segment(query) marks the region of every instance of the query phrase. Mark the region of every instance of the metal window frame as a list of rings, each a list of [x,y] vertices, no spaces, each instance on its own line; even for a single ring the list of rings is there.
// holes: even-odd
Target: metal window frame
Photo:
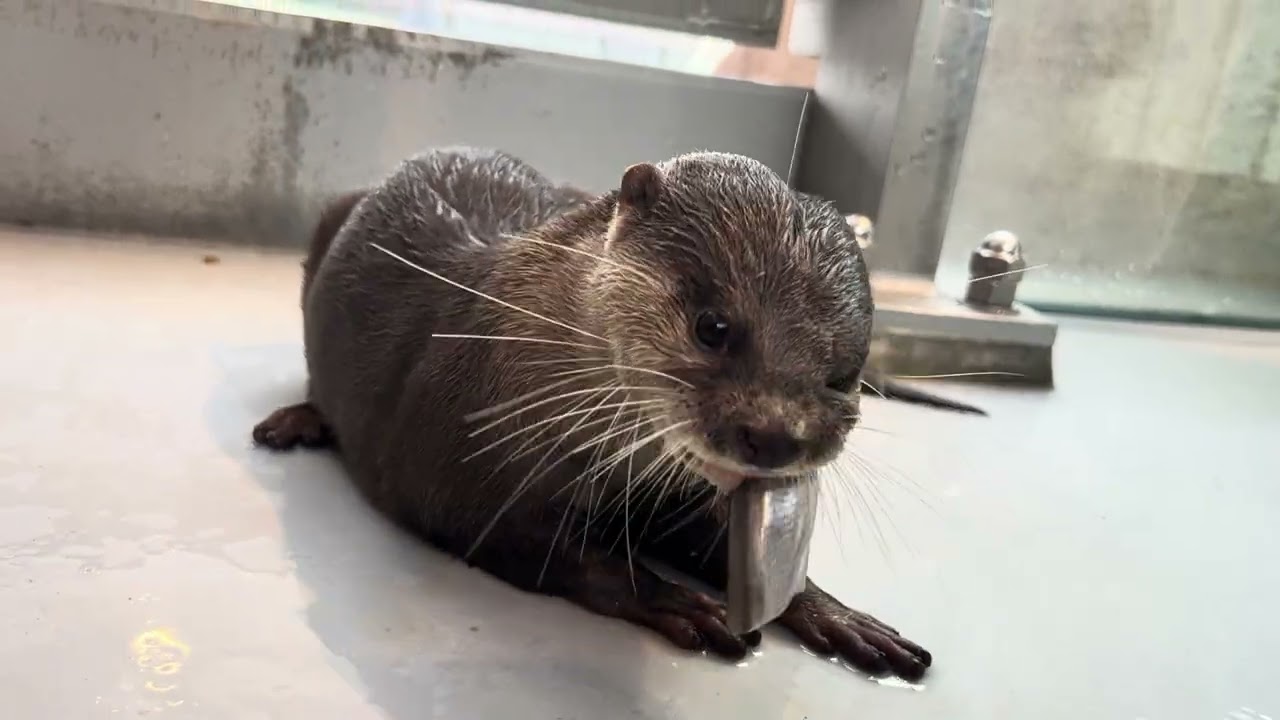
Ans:
[[[786,0],[639,0],[486,0],[492,2],[594,18],[621,23],[723,38],[747,45],[772,47],[777,44]]]

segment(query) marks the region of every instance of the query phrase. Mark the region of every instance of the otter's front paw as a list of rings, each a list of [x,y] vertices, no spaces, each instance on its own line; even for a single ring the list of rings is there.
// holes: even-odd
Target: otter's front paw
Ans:
[[[906,680],[920,680],[933,660],[928,651],[898,634],[896,630],[871,616],[848,608],[810,582],[808,588],[796,597],[778,621],[798,636],[802,643],[815,652],[824,655],[838,655],[858,669],[873,675],[895,674]]]
[[[279,450],[288,450],[300,444],[308,448],[321,448],[333,446],[335,442],[333,434],[323,417],[315,407],[308,402],[295,405],[283,407],[273,412],[264,420],[254,427],[252,435],[256,444]]]
[[[618,604],[614,613],[628,620],[655,630],[682,649],[697,651],[706,650],[729,659],[739,659],[746,655],[748,649],[761,643],[761,633],[757,631],[738,637],[727,628],[725,606],[706,594],[654,577],[651,582],[641,583],[637,593],[623,599],[614,599]],[[597,604],[604,598],[595,598],[588,604]]]

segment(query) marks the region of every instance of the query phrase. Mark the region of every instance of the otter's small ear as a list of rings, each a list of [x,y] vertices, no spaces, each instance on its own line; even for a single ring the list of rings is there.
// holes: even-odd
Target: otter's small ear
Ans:
[[[619,202],[623,205],[642,212],[651,209],[656,203],[661,193],[663,184],[660,170],[654,165],[647,163],[641,163],[630,166],[623,175],[620,187]]]

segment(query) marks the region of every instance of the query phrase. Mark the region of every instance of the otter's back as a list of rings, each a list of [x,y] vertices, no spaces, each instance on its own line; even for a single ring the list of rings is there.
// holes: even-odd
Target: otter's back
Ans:
[[[591,199],[585,192],[555,185],[525,163],[506,154],[461,148],[437,150],[408,160],[357,203],[319,262],[312,265],[303,305],[306,353],[310,379],[309,398],[329,421],[356,478],[364,482],[392,471],[379,458],[397,457],[406,464],[414,454],[391,446],[404,441],[390,437],[387,429],[404,426],[398,419],[408,396],[427,393],[444,415],[460,387],[479,381],[468,369],[483,365],[484,345],[475,345],[475,357],[431,358],[431,335],[443,325],[471,327],[476,297],[406,267],[371,246],[376,244],[438,274],[472,288],[483,285],[492,256],[504,235],[531,229]],[[443,421],[434,437],[423,441],[442,449],[434,454],[442,464],[448,462],[447,448],[458,445],[448,434],[458,428]],[[428,366],[433,377],[421,377]]]

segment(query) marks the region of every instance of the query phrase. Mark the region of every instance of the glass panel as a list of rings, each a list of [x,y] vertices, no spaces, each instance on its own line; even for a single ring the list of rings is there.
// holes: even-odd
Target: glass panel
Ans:
[[[1025,275],[1018,299],[1043,308],[1267,325],[1280,324],[1280,0],[1090,0],[1019,0],[998,4],[937,280],[949,294],[962,293],[969,253],[988,232],[1007,228],[1020,236],[1031,264],[1048,264]]]
[[[721,37],[752,45],[773,46],[777,40],[783,5],[783,0],[492,0],[502,3],[680,31]]]
[[[725,30],[727,20],[710,20],[721,6],[766,15],[765,6],[780,6],[783,33],[792,27],[787,19],[790,0],[752,0],[739,7],[735,0],[718,0],[707,5],[707,17],[690,15],[687,23],[661,22],[635,14],[600,12],[573,14],[576,6],[597,5],[597,0],[585,3],[544,0],[208,0],[218,4],[395,29],[587,59],[608,61],[684,73],[798,87],[811,87],[817,64],[816,59],[790,53],[782,40],[760,48],[746,38],[738,38]],[[816,19],[809,0],[800,0],[805,7],[802,30],[811,33]],[[622,0],[598,0],[601,7],[625,4]],[[779,22],[769,20],[773,39],[779,36]]]

